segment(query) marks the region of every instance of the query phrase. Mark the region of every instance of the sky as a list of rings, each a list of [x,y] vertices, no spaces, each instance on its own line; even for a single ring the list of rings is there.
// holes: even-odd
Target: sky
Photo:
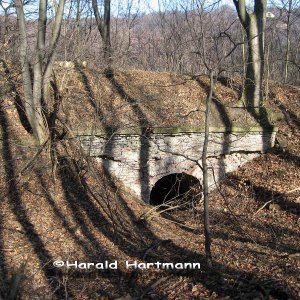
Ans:
[[[177,1],[182,4],[189,2],[182,0],[112,0],[112,15],[116,15],[121,13],[126,14],[126,8],[128,3],[132,2],[132,13],[137,12],[135,11],[143,12],[147,13],[159,10],[160,5],[165,2],[168,2],[175,5]],[[3,10],[1,6],[6,7],[13,0],[0,0],[0,16],[3,14]],[[233,6],[233,0],[220,0],[220,5],[228,5]],[[205,5],[210,5],[218,0],[205,0]],[[246,0],[247,3],[250,4],[254,2],[253,0]],[[35,5],[29,9],[36,9],[36,5]],[[67,3],[71,1],[67,0]],[[198,0],[194,0],[195,3]],[[13,7],[11,11],[14,11]],[[101,3],[101,0],[98,2]],[[68,5],[65,6],[68,7]],[[101,5],[98,6],[101,7]]]

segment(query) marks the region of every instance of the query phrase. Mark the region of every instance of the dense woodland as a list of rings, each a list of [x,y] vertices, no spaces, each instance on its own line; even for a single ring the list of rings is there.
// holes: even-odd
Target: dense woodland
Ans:
[[[298,299],[300,295],[300,86],[300,0],[232,0],[228,1],[178,0],[160,0],[154,6],[143,0],[110,1],[84,0],[0,0],[0,299],[269,299]],[[205,137],[203,147],[196,162],[203,175],[200,191],[191,186],[187,196],[157,205],[146,204],[84,151],[76,138],[77,130],[103,128],[109,138],[120,129],[134,125],[141,130],[141,142],[147,144],[148,130],[159,124],[174,128],[185,124],[203,126]],[[207,166],[212,102],[221,108],[232,107],[242,108],[263,128],[278,128],[275,146],[233,172],[227,174],[213,191],[209,191],[207,177],[211,167]],[[53,265],[55,261],[101,262],[135,260],[142,262],[200,262],[201,270],[126,269],[122,264],[117,270],[70,269]],[[147,158],[140,155],[141,163],[147,164]],[[223,119],[229,118],[224,108]]]
[[[158,10],[146,13],[141,10],[139,2],[131,1],[122,5],[115,5],[114,13],[111,18],[111,40],[113,61],[116,68],[137,69],[174,72],[183,74],[188,73],[205,73],[206,69],[203,65],[202,45],[204,40],[206,46],[205,53],[211,55],[210,59],[215,61],[222,59],[221,67],[230,74],[242,74],[243,68],[243,60],[247,55],[247,48],[243,43],[245,38],[233,4],[213,6],[196,1],[169,1],[163,0]],[[276,80],[284,80],[290,83],[296,83],[298,79],[299,59],[299,2],[295,1],[276,1],[270,3],[267,10],[270,14],[266,21],[266,58],[269,64],[269,78]],[[58,43],[56,56],[58,60],[85,60],[100,67],[104,65],[102,51],[102,42],[93,13],[91,1],[72,1],[66,5],[64,18],[61,25],[61,37]],[[17,62],[18,58],[18,33],[15,9],[4,2],[1,19],[1,55]],[[26,11],[27,21],[26,25],[30,55],[32,60],[38,23],[38,17],[37,2]],[[53,20],[53,9],[48,12],[49,16],[47,23],[47,42],[49,42]]]

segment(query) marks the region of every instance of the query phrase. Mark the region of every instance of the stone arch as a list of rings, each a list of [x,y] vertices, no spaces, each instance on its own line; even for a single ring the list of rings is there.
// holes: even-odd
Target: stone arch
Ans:
[[[160,205],[166,203],[180,203],[182,206],[190,202],[200,200],[201,196],[202,187],[199,180],[194,176],[191,175],[184,172],[179,173],[175,173],[167,174],[156,181],[151,190],[150,195],[150,205]]]

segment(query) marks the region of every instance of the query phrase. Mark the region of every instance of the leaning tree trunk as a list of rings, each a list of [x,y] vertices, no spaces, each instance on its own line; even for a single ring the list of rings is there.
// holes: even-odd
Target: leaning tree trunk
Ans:
[[[52,36],[50,42],[49,48],[50,50],[47,57],[47,61],[44,67],[43,78],[43,96],[46,102],[48,102],[50,97],[49,92],[50,80],[52,72],[54,60],[55,60],[55,53],[60,35],[63,18],[65,4],[65,0],[60,0],[57,7],[56,8],[56,13],[52,32]]]

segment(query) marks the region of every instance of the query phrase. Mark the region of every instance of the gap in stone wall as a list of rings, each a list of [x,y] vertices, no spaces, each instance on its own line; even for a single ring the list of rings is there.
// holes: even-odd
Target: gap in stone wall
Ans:
[[[201,199],[202,195],[202,189],[201,185],[199,181],[196,177],[189,175],[185,173],[174,173],[165,176],[158,180],[153,187],[150,194],[150,205],[164,205],[162,204],[170,205],[178,205],[184,208],[184,207],[188,206],[193,202],[197,202]]]

